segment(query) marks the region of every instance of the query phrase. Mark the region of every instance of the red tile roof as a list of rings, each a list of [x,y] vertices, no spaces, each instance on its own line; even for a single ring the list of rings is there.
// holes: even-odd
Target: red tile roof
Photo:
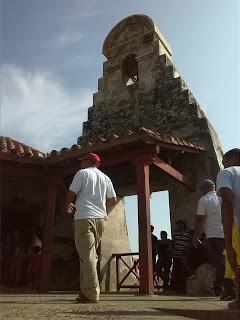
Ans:
[[[67,158],[77,157],[79,155],[94,151],[100,151],[112,147],[141,141],[144,142],[150,141],[159,143],[161,147],[167,149],[182,148],[186,151],[193,152],[201,152],[205,150],[203,146],[181,139],[171,136],[152,131],[152,130],[143,127],[133,130],[129,130],[119,134],[113,133],[98,137],[91,140],[85,137],[80,137],[78,141],[79,144],[75,144],[70,148],[63,147],[60,151],[54,150],[47,154],[33,148],[15,140],[9,137],[0,137],[0,159],[7,159],[9,160],[37,162],[42,161],[49,163],[60,161]]]
[[[200,152],[205,151],[204,147],[198,144],[194,143],[168,135],[158,133],[146,128],[141,127],[135,130],[128,130],[123,133],[118,134],[114,133],[109,134],[89,140],[88,138],[83,136],[78,139],[79,144],[75,144],[70,148],[62,148],[60,151],[54,150],[47,155],[47,162],[52,162],[76,156],[90,152],[96,151],[100,151],[114,146],[126,144],[132,142],[142,141],[146,141],[150,139],[153,142],[157,142],[167,149],[173,148],[173,146],[183,148],[187,151],[188,150],[189,152],[194,151]]]
[[[19,161],[20,160],[32,160],[37,161],[37,160],[41,161],[45,159],[46,155],[42,152],[29,146],[14,139],[10,137],[6,137],[0,136],[0,159],[6,159]]]

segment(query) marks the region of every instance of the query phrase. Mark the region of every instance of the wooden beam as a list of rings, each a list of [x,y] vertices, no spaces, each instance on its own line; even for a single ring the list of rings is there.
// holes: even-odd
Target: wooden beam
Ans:
[[[191,191],[195,191],[195,185],[193,180],[189,177],[182,174],[182,173],[175,169],[163,160],[159,158],[155,157],[151,162],[155,165],[161,169],[169,175],[181,183]]]
[[[153,158],[155,154],[155,152],[154,154],[155,149],[152,149],[151,153],[148,148],[148,152],[143,149],[141,152],[137,150],[138,151],[132,152],[124,152],[117,154],[108,154],[100,155],[101,157],[101,164],[100,168],[113,167],[121,164],[122,163],[127,163],[131,162],[134,163],[138,160],[148,161],[150,162]],[[63,161],[62,163],[49,165],[47,168],[48,175],[50,175],[56,177],[61,177],[70,175],[76,173],[80,168],[80,162],[76,159],[70,159],[72,160]]]
[[[138,198],[138,217],[139,239],[139,259],[140,281],[140,286],[139,290],[140,294],[144,294],[148,295],[154,293],[153,284],[153,276],[152,253],[151,233],[150,220],[150,199],[149,176],[149,164],[141,161],[136,163],[137,182]]]
[[[50,279],[51,269],[52,247],[52,242],[54,226],[54,222],[55,204],[57,191],[58,181],[56,180],[49,180],[47,188],[47,194],[44,224],[43,233],[43,239],[42,250],[43,258],[41,271],[40,286],[40,292],[46,292],[50,289],[50,285],[51,277]]]
[[[35,164],[37,165],[27,163],[19,162],[7,161],[3,161],[3,159],[0,163],[1,171],[1,175],[9,175],[11,174],[25,176],[38,176],[36,177],[42,176],[46,173],[45,169],[43,165]]]
[[[156,144],[163,150],[169,151],[173,151],[177,150],[182,152],[183,153],[192,153],[197,154],[205,152],[203,151],[205,150],[195,148],[195,147],[189,145],[189,146],[180,145],[172,144],[164,142],[157,141]]]

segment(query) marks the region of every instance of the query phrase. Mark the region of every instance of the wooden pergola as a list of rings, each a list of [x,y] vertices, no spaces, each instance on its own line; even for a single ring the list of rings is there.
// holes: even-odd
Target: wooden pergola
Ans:
[[[184,140],[160,134],[145,128],[141,128],[134,131],[128,131],[121,134],[113,134],[102,137],[97,137],[95,141],[90,141],[84,138],[77,144],[72,146],[71,149],[64,148],[59,152],[54,150],[41,161],[22,164],[15,161],[1,160],[2,174],[11,174],[15,173],[19,174],[36,176],[46,181],[46,203],[45,218],[43,234],[43,262],[41,276],[41,291],[47,291],[50,287],[51,254],[52,250],[52,241],[54,225],[54,216],[56,196],[58,188],[64,186],[64,178],[73,175],[79,168],[79,164],[78,157],[89,152],[95,152],[99,154],[101,158],[101,170],[109,174],[117,190],[126,190],[130,183],[135,185],[136,189],[135,193],[138,197],[138,214],[140,274],[140,294],[153,294],[152,254],[151,241],[150,218],[150,173],[157,178],[163,172],[178,182],[182,184],[191,191],[195,190],[194,181],[177,170],[174,166],[178,157],[184,154],[196,154],[204,152],[204,148],[196,144],[185,141]],[[129,179],[118,179],[122,171]],[[124,191],[121,191],[120,196],[125,196]]]

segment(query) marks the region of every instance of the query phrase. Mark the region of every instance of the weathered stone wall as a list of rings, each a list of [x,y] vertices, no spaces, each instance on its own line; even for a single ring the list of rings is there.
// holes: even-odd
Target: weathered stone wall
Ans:
[[[221,165],[222,152],[219,140],[215,131],[201,108],[174,65],[169,54],[164,54],[161,41],[157,37],[149,38],[139,46],[131,45],[131,39],[135,43],[134,32],[132,36],[128,35],[128,42],[121,44],[121,50],[114,49],[114,54],[104,63],[103,76],[99,81],[99,90],[94,95],[94,105],[89,109],[88,120],[83,126],[83,136],[93,140],[95,136],[105,135],[109,133],[119,133],[139,127],[145,127],[157,132],[180,138],[203,145],[207,149],[205,153],[198,155],[182,155],[173,163],[174,167],[184,174],[195,178],[197,189],[201,180],[205,178],[215,179]],[[193,223],[200,192],[191,193],[175,181],[170,182],[160,179],[159,190],[169,190],[171,217],[173,226],[175,220],[181,218],[187,220],[189,228],[193,228]],[[135,54],[138,65],[138,81],[132,85],[126,86],[124,79],[123,59],[130,54]],[[157,182],[154,182],[154,191],[156,191]],[[82,136],[77,141],[81,142]],[[130,28],[126,31],[131,33]]]
[[[101,287],[102,291],[116,291],[116,259],[111,257],[113,253],[126,253],[131,252],[130,244],[129,242],[127,225],[123,199],[120,199],[117,204],[109,213],[105,232],[101,244],[101,252],[100,267],[102,280],[101,283]],[[124,277],[129,270],[127,268],[122,262],[120,268],[120,280]],[[129,277],[124,284],[133,284],[137,281],[135,277],[129,276]],[[130,267],[134,264],[131,257],[124,257],[124,259]]]

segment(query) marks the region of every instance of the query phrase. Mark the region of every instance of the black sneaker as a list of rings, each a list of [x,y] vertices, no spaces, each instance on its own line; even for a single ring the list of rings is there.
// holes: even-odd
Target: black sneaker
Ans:
[[[240,300],[236,299],[232,301],[228,304],[228,308],[232,310],[240,310]]]
[[[220,295],[220,300],[223,301],[231,301],[235,299],[237,297],[235,295],[223,294]]]
[[[218,287],[211,286],[210,289],[210,291],[214,296],[219,297],[220,295],[222,290],[220,289],[222,288],[216,288]]]

